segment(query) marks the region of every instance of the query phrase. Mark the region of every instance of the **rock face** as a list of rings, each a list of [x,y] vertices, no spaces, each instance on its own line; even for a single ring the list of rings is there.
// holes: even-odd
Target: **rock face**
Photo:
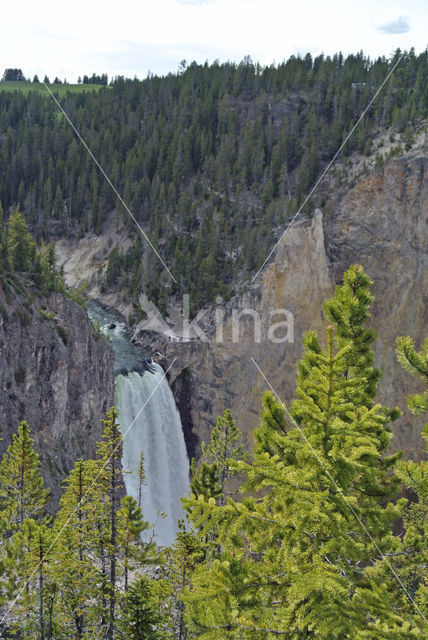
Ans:
[[[397,361],[394,348],[395,338],[400,335],[411,335],[419,347],[428,335],[428,184],[427,180],[428,156],[421,150],[406,155],[390,162],[382,169],[375,170],[370,176],[360,182],[339,202],[333,202],[334,214],[327,218],[325,226],[326,250],[336,282],[345,268],[356,262],[361,263],[375,283],[373,290],[376,299],[372,309],[373,325],[378,335],[375,348],[376,361],[383,373],[379,389],[379,401],[390,404],[396,404],[404,410],[404,414],[394,425],[394,449],[401,449],[407,454],[421,455],[423,450],[420,428],[426,421],[426,417],[411,416],[406,409],[405,398],[413,389],[422,389],[418,382],[402,369]]]
[[[427,298],[428,288],[427,208],[428,200],[426,174],[428,159],[423,147],[391,161],[382,168],[359,180],[354,187],[330,199],[329,213],[318,210],[311,221],[301,221],[289,230],[275,252],[274,257],[246,293],[215,309],[207,310],[200,324],[207,335],[207,342],[172,342],[163,336],[150,336],[136,328],[134,338],[162,353],[184,419],[192,446],[198,455],[200,440],[207,440],[216,418],[226,408],[230,408],[251,447],[251,433],[257,424],[262,392],[271,385],[286,403],[294,397],[296,364],[302,353],[302,337],[306,330],[320,330],[324,323],[321,309],[322,301],[331,294],[347,268],[357,262],[362,264],[375,283],[373,291],[376,297],[372,312],[372,325],[377,332],[376,360],[383,373],[378,396],[380,401],[404,409],[404,414],[394,425],[393,449],[403,449],[406,455],[419,456],[422,452],[420,429],[425,419],[409,415],[405,408],[405,395],[418,388],[418,383],[400,367],[396,360],[394,343],[398,335],[411,335],[419,346],[428,334]],[[285,323],[283,329],[272,330],[272,324],[281,321]],[[259,323],[259,336],[254,333],[254,315]],[[274,342],[271,335],[286,338],[281,342]],[[287,317],[281,308],[292,314]],[[236,314],[242,314],[237,324]],[[184,388],[187,398],[181,397]]]
[[[97,339],[84,309],[59,294],[53,294],[46,298],[36,298],[32,304],[24,304],[23,300],[16,299],[8,303],[0,288],[0,421],[1,434],[0,451],[4,451],[10,444],[20,422],[25,419],[30,427],[36,450],[41,456],[43,476],[51,491],[50,509],[54,510],[61,492],[61,484],[78,457],[87,458],[95,455],[95,445],[102,433],[101,421],[107,409],[112,406],[114,397],[113,352],[109,344],[102,338]]]
[[[391,447],[417,457],[423,452],[420,429],[425,417],[409,416],[405,406],[405,395],[419,388],[418,383],[398,365],[395,354],[395,340],[398,335],[411,335],[419,346],[428,334],[427,298],[428,286],[427,208],[428,200],[426,174],[428,161],[424,135],[420,135],[414,149],[399,158],[389,160],[383,168],[374,168],[374,158],[368,175],[362,171],[364,158],[352,158],[351,176],[354,187],[337,187],[333,170],[324,188],[327,204],[309,220],[300,218],[286,234],[267,265],[245,292],[224,304],[220,301],[217,307],[205,309],[199,324],[207,340],[176,341],[161,332],[148,331],[141,325],[133,329],[133,340],[152,350],[166,370],[180,411],[189,454],[199,456],[201,440],[207,440],[217,417],[227,408],[231,410],[251,447],[253,429],[257,425],[262,391],[269,387],[258,367],[281,398],[288,403],[294,397],[296,364],[302,353],[302,337],[306,330],[321,330],[324,324],[321,308],[324,299],[331,296],[344,271],[353,263],[361,263],[375,283],[373,291],[376,297],[371,323],[377,332],[376,361],[383,372],[378,399],[389,406],[398,405],[405,413],[393,426],[395,435]],[[105,265],[109,236],[104,234],[98,248],[88,236],[74,245],[60,243],[61,260],[65,265],[66,280],[71,285],[91,279],[90,294],[126,314],[123,302],[113,297],[104,300],[96,286],[96,270]],[[283,327],[273,327],[283,321]]]
[[[310,223],[299,225],[288,235],[287,242],[280,246],[275,260],[266,270],[260,279],[247,293],[233,298],[227,303],[207,312],[201,324],[209,341],[172,342],[160,336],[155,343],[157,350],[166,356],[166,360],[170,365],[169,374],[179,409],[185,406],[179,393],[181,376],[186,376],[190,390],[190,415],[194,433],[193,444],[198,456],[201,440],[207,441],[217,416],[223,414],[224,408],[230,408],[240,428],[244,431],[248,446],[251,446],[251,433],[257,423],[262,393],[267,387],[256,365],[264,372],[275,389],[285,400],[293,396],[296,363],[302,352],[301,344],[304,331],[310,328],[320,329],[322,325],[321,306],[323,299],[332,291],[323,236],[322,215],[318,211]],[[137,328],[134,337],[148,345],[146,334]],[[183,421],[189,425],[189,417]],[[275,327],[278,322],[285,325]]]

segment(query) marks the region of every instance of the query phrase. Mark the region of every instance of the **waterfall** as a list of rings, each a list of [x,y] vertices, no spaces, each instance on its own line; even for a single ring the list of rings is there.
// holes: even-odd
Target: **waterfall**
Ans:
[[[87,308],[89,317],[97,322],[110,341],[115,353],[115,400],[123,441],[123,454],[122,463],[127,494],[138,500],[139,487],[138,470],[141,452],[143,452],[146,477],[142,492],[142,509],[144,519],[155,526],[154,535],[156,543],[162,546],[171,545],[177,532],[177,520],[184,517],[179,498],[188,494],[189,482],[189,465],[180,418],[171,389],[161,367],[152,362],[148,365],[146,356],[129,340],[122,318],[112,310],[105,308],[95,301],[90,301]],[[165,519],[158,515],[159,511],[165,514]]]
[[[189,477],[189,465],[180,418],[173,395],[162,369],[159,365],[153,364],[153,372],[147,371],[142,375],[134,371],[127,374],[116,376],[116,404],[119,414],[119,422],[124,436],[123,443],[123,465],[127,493],[137,499],[139,489],[138,468],[141,451],[144,453],[144,459],[146,478],[142,493],[142,507],[144,519],[155,525],[155,539],[158,545],[168,545],[172,543],[177,531],[177,520],[184,517],[179,499],[188,493]],[[167,517],[163,518],[157,512],[162,511]]]

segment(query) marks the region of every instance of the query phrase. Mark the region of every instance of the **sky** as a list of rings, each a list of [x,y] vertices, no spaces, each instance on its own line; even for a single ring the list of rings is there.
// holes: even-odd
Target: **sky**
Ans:
[[[398,48],[409,50],[412,45],[418,53],[426,49],[428,41],[428,12],[425,0],[371,0],[206,0],[75,0],[66,3],[59,0],[22,0],[14,3],[5,2],[1,12],[0,33],[0,75],[6,67],[21,68],[27,77],[48,75],[52,81],[55,76],[74,83],[79,75],[97,73],[144,78],[149,72],[159,75],[176,72],[182,59],[188,62],[240,61],[247,55],[264,65],[281,62],[291,55],[353,53],[363,50],[369,57],[388,56]]]

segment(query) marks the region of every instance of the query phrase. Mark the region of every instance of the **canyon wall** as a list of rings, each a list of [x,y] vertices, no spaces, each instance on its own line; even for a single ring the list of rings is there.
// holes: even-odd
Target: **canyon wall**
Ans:
[[[372,311],[371,324],[379,334],[375,347],[377,364],[383,372],[378,398],[389,406],[397,405],[405,412],[393,425],[394,437],[391,448],[404,450],[405,455],[420,456],[424,447],[419,433],[425,417],[410,416],[405,405],[405,395],[421,386],[397,364],[394,345],[397,335],[411,335],[419,347],[428,333],[427,297],[428,293],[428,198],[426,177],[428,160],[425,149],[421,146],[358,179],[353,187],[339,191],[331,189],[327,208],[317,211],[311,220],[300,219],[286,234],[271,260],[246,293],[206,311],[199,323],[207,336],[207,340],[174,341],[160,334],[143,331],[144,323],[134,330],[134,340],[145,344],[161,354],[160,361],[168,372],[181,411],[188,442],[198,456],[201,440],[207,440],[216,418],[227,407],[231,410],[250,447],[253,430],[257,424],[262,392],[271,384],[283,401],[288,402],[294,397],[296,364],[302,353],[302,337],[306,330],[321,330],[325,323],[321,311],[322,301],[332,294],[345,269],[357,262],[362,264],[374,282],[373,292],[376,298]],[[283,328],[285,341],[275,344],[268,335],[273,323],[287,320],[284,314],[271,315],[277,309],[287,309],[295,321]],[[239,320],[239,339],[232,331],[232,316],[247,309],[255,310],[260,318],[260,336],[255,336],[253,319],[247,312]],[[256,366],[266,375],[266,381]]]
[[[334,169],[327,175],[322,206],[310,219],[300,217],[286,234],[268,263],[253,283],[247,283],[244,293],[202,311],[198,323],[207,339],[174,340],[161,329],[148,331],[145,321],[133,328],[132,339],[151,351],[166,370],[180,411],[189,456],[199,455],[201,440],[207,440],[218,415],[230,408],[244,434],[248,447],[252,442],[252,433],[258,422],[262,391],[269,387],[257,365],[280,397],[287,403],[294,397],[297,360],[302,356],[302,336],[307,329],[321,331],[325,323],[321,309],[323,300],[331,295],[347,267],[357,262],[362,264],[374,282],[373,290],[376,300],[373,306],[371,324],[379,334],[375,347],[377,364],[383,372],[378,399],[389,405],[398,405],[405,413],[394,424],[393,449],[403,449],[406,455],[420,456],[424,447],[419,433],[425,417],[409,416],[404,397],[421,386],[397,364],[394,341],[399,334],[411,335],[419,346],[428,334],[427,298],[428,293],[427,164],[426,136],[422,133],[413,149],[377,168],[375,158],[352,157],[347,166]],[[96,285],[96,273],[105,266],[113,230],[108,230],[95,243],[89,236],[73,243],[59,242],[60,257],[65,266],[65,277],[69,284],[90,283],[89,294],[127,315],[128,310],[117,294],[104,299]],[[286,321],[283,329],[274,330],[274,337],[287,337],[281,342],[272,341],[273,324]],[[239,334],[233,335],[232,320],[238,314]],[[260,322],[258,336],[251,313],[256,314]],[[292,321],[288,320],[281,308],[292,314]]]
[[[95,456],[95,443],[100,439],[103,429],[101,420],[114,401],[113,351],[104,338],[95,335],[84,308],[58,294],[52,294],[45,298],[35,297],[31,302],[17,294],[7,300],[0,286],[0,427],[1,431],[0,452],[6,451],[21,421],[26,420],[30,427],[36,450],[41,455],[42,473],[51,491],[50,509],[55,509],[61,490],[61,484],[78,457],[87,458]]]

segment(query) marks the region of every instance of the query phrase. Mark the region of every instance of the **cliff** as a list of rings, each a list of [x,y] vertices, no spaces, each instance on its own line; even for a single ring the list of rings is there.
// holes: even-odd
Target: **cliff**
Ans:
[[[133,340],[151,349],[167,372],[180,411],[189,454],[199,456],[201,440],[207,440],[216,418],[226,407],[231,409],[250,447],[253,430],[257,424],[262,391],[268,387],[253,361],[259,366],[282,399],[288,403],[294,396],[296,364],[302,353],[302,338],[305,330],[322,330],[324,322],[321,309],[323,300],[331,295],[347,267],[357,262],[363,265],[374,282],[375,301],[370,322],[377,332],[376,362],[383,372],[378,399],[388,405],[398,405],[405,413],[394,425],[393,449],[403,449],[406,455],[420,456],[423,447],[419,432],[425,418],[408,415],[404,397],[419,385],[398,365],[395,354],[395,339],[399,334],[411,335],[419,346],[428,333],[427,300],[428,285],[426,137],[422,130],[413,149],[399,157],[388,160],[383,167],[376,167],[376,157],[353,156],[347,165],[330,170],[323,188],[322,205],[310,220],[300,217],[287,233],[267,265],[252,285],[247,283],[244,293],[204,310],[198,322],[207,340],[175,341],[160,331],[147,331],[144,322],[133,328]],[[96,271],[105,267],[109,236],[108,232],[94,244],[90,235],[72,244],[60,243],[60,254],[68,284],[78,284],[89,279],[91,295],[123,312],[127,312],[119,295],[103,299],[96,287]],[[375,145],[387,154],[391,146],[384,131]],[[272,324],[283,321],[285,325],[274,334],[288,339],[275,342],[271,340]],[[260,326],[260,336],[255,336],[254,315]],[[175,326],[180,325],[180,314],[175,310]],[[284,308],[291,316],[275,313]]]
[[[55,508],[61,491],[61,484],[78,457],[87,458],[95,455],[95,445],[102,433],[101,419],[112,404],[114,395],[113,350],[103,338],[97,339],[84,309],[59,294],[52,294],[46,298],[36,297],[32,302],[16,297],[9,303],[0,288],[0,425],[1,431],[0,452],[5,451],[21,420],[26,420],[30,427],[36,450],[41,456],[43,477],[51,490],[50,509]]]
[[[287,403],[293,398],[297,363],[302,353],[301,343],[304,332],[311,329],[320,330],[324,322],[321,310],[322,301],[331,294],[348,266],[357,262],[362,264],[375,283],[373,290],[376,300],[373,307],[371,324],[378,333],[376,344],[376,362],[383,372],[378,398],[389,406],[398,405],[405,413],[394,425],[393,449],[403,449],[405,455],[420,456],[422,449],[420,430],[425,418],[408,415],[404,397],[418,385],[397,363],[394,344],[398,334],[412,335],[418,346],[428,334],[427,297],[428,288],[427,207],[428,201],[426,174],[428,160],[425,147],[421,146],[358,178],[354,186],[340,191],[329,185],[330,200],[324,210],[318,210],[310,221],[301,219],[285,236],[271,261],[248,291],[215,309],[207,309],[200,323],[207,335],[208,341],[173,342],[161,335],[148,334],[138,326],[134,332],[134,340],[143,342],[162,354],[164,367],[171,365],[169,376],[178,401],[189,442],[198,455],[200,441],[207,439],[217,416],[227,407],[231,409],[250,446],[252,432],[257,424],[262,391],[269,387],[255,366],[254,359],[280,397]],[[284,314],[273,314],[277,309],[286,309],[292,316],[283,329],[284,342],[274,343],[269,335],[273,323],[288,320]],[[243,312],[239,322],[239,337],[233,335],[233,315]],[[245,309],[253,310],[260,323],[260,337],[254,335],[254,318]]]

